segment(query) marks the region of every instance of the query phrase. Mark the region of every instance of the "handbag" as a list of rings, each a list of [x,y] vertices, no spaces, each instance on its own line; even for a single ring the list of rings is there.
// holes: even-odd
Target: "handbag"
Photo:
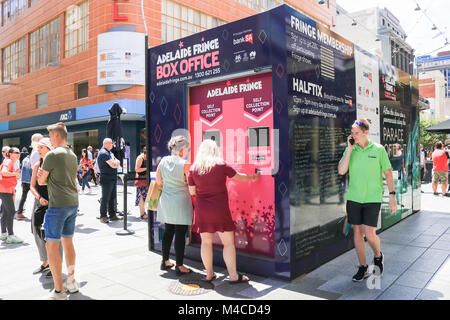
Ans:
[[[162,189],[162,185],[156,184],[156,180],[152,180],[149,187],[149,192],[148,190],[146,201],[147,205],[147,209],[151,211],[156,211],[157,209],[159,199],[161,195]]]
[[[137,187],[146,187],[147,185],[146,179],[144,180],[136,180],[134,181],[134,185]],[[144,176],[140,176],[137,172],[135,177],[136,179],[139,178],[146,177]]]

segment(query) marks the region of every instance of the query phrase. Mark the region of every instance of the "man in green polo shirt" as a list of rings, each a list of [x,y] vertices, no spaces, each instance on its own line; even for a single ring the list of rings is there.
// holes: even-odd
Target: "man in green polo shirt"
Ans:
[[[369,129],[369,122],[365,119],[359,119],[352,125],[351,134],[348,138],[348,145],[339,163],[338,168],[339,174],[343,175],[349,172],[349,184],[345,199],[347,200],[346,209],[348,217],[348,222],[352,225],[354,232],[354,243],[360,265],[357,273],[353,276],[352,280],[359,282],[370,276],[366,262],[364,235],[366,236],[368,242],[374,253],[374,264],[378,269],[380,276],[383,272],[384,258],[380,248],[380,240],[376,233],[383,192],[383,173],[385,175],[390,194],[389,207],[391,214],[397,210],[397,204],[395,196],[395,188],[392,173],[392,167],[384,147],[368,139]]]

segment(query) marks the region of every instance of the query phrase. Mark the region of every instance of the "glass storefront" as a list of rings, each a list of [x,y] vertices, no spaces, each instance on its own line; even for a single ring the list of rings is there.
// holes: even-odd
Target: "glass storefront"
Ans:
[[[89,130],[85,131],[68,132],[67,142],[72,146],[73,151],[77,156],[77,158],[81,158],[81,153],[82,149],[89,147],[87,146],[92,146],[93,150],[101,148],[98,144],[98,130]]]
[[[11,138],[3,138],[2,141],[2,146],[6,146],[15,147],[19,148],[20,146],[20,137],[13,137]],[[26,146],[27,148],[29,147],[27,146]]]

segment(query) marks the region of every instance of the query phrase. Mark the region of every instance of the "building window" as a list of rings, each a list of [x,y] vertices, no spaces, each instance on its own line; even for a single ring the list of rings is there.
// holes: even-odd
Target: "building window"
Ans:
[[[14,137],[10,138],[3,138],[2,141],[2,147],[8,146],[11,147],[20,147],[20,137]]]
[[[260,11],[260,12],[268,10],[285,3],[285,1],[281,0],[235,0],[235,1],[244,5],[256,11]],[[329,1],[327,0],[326,3],[327,7],[329,7]]]
[[[12,102],[8,103],[8,115],[12,115],[16,114],[16,102]]]
[[[84,82],[77,83],[76,86],[76,99],[80,99],[88,97],[88,81],[82,81]]]
[[[25,11],[28,6],[28,0],[6,0],[2,3],[3,21],[3,26],[7,24],[15,18],[20,15]]]
[[[59,62],[60,58],[60,19],[59,17],[41,27],[30,34],[30,72],[37,70],[46,66],[50,63],[54,63]]]
[[[178,4],[169,0],[161,0],[161,39],[163,43],[175,40],[198,32],[225,24],[226,22],[214,17],[205,14],[198,11]]]
[[[385,19],[382,19],[382,25],[385,26]]]
[[[48,105],[48,93],[46,92],[39,94],[36,96],[37,108],[41,108],[49,106]]]
[[[26,73],[26,39],[25,37],[13,43],[9,46],[3,49],[3,81],[7,82],[18,78]]]
[[[65,29],[65,57],[69,57],[84,51],[88,49],[89,35],[89,1],[86,1],[76,6],[72,6],[68,8],[66,12]]]

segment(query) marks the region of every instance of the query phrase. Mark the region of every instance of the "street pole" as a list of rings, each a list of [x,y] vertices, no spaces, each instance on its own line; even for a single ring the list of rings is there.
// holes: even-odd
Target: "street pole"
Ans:
[[[135,233],[134,231],[130,230],[127,229],[127,184],[128,182],[127,173],[124,173],[123,185],[124,203],[123,202],[124,208],[123,212],[124,220],[124,229],[116,232],[117,235],[131,235]]]
[[[148,62],[149,56],[148,31],[145,17],[144,6],[144,2],[145,1],[141,0],[141,10],[143,22],[145,30],[145,107],[146,134],[147,164],[146,176],[147,186],[148,186],[151,180],[150,175],[152,168],[152,152],[150,138],[150,114],[151,116],[150,107],[150,87],[149,60]],[[148,223],[148,244],[149,250],[154,250],[154,244],[153,227],[154,221],[153,212],[147,209]],[[147,204],[144,205],[147,207]]]

